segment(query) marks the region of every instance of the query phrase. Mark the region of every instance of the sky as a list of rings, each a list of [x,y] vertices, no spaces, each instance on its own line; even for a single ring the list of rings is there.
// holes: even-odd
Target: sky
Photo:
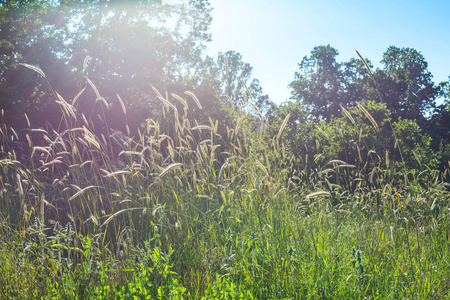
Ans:
[[[249,63],[253,68],[253,77],[259,79],[265,93],[276,103],[282,103],[290,97],[289,83],[294,80],[294,75],[303,57],[308,56],[315,46],[331,44],[339,53],[337,61],[347,61],[353,57],[357,57],[355,49],[364,57],[369,59],[375,67],[379,67],[382,56],[389,46],[408,47],[418,50],[428,63],[428,69],[433,75],[434,83],[450,80],[450,0],[389,0],[340,0],[210,0],[213,20],[211,26],[212,42],[208,43],[207,54],[216,58],[218,52],[233,50],[242,54],[243,61]]]

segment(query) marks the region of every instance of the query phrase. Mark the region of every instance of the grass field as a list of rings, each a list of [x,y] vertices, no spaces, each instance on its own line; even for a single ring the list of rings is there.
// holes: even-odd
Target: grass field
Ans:
[[[123,108],[123,133],[107,126],[100,135],[90,119],[77,111],[77,98],[69,102],[56,95],[63,114],[60,130],[28,128],[19,132],[5,126],[1,127],[0,180],[0,298],[5,299],[443,299],[450,298],[450,211],[448,190],[448,172],[435,171],[425,166],[417,170],[395,169],[386,159],[366,151],[357,167],[340,160],[322,161],[320,157],[299,159],[287,154],[283,141],[284,121],[276,135],[248,130],[249,116],[244,112],[237,116],[234,128],[224,128],[215,120],[200,125],[190,117],[185,98],[192,98],[201,105],[191,92],[168,99],[157,93],[165,115],[164,121],[149,120],[131,139],[126,118],[126,106],[118,99]],[[104,103],[94,84],[89,82],[96,93],[101,120]]]

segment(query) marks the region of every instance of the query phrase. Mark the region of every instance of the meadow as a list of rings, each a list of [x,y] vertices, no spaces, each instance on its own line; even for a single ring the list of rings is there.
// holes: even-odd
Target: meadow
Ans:
[[[337,159],[324,160],[320,153],[312,157],[294,157],[285,146],[283,135],[289,114],[274,135],[265,129],[256,131],[249,111],[240,110],[231,129],[215,119],[200,123],[191,116],[187,98],[201,110],[202,105],[193,93],[165,95],[154,89],[164,117],[159,120],[148,119],[142,128],[128,128],[127,109],[119,95],[116,104],[122,107],[121,131],[109,125],[103,113],[108,104],[92,83],[87,88],[95,92],[95,113],[103,123],[102,130],[77,109],[79,95],[68,101],[53,91],[62,113],[59,129],[34,128],[26,115],[27,128],[20,131],[2,124],[0,162],[0,298],[5,299],[443,299],[450,298],[450,218],[448,170],[435,170],[418,161],[418,169],[402,168],[402,160],[396,164],[385,154],[363,149],[354,165]],[[374,127],[378,122],[361,106],[361,110]],[[27,66],[44,75],[42,69]]]

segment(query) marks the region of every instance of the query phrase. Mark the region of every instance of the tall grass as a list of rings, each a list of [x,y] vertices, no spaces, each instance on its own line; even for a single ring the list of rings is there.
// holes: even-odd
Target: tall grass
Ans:
[[[339,160],[322,161],[319,154],[315,159],[300,158],[304,166],[293,165],[294,158],[287,153],[282,141],[283,131],[288,121],[288,115],[276,135],[268,137],[268,132],[253,133],[242,125],[249,116],[242,111],[233,128],[220,129],[217,120],[202,125],[190,117],[187,101],[180,95],[164,96],[155,89],[156,98],[160,100],[165,118],[160,122],[149,119],[133,138],[126,120],[127,110],[119,95],[118,100],[123,109],[125,133],[109,127],[104,113],[108,105],[91,80],[87,82],[96,94],[95,111],[87,117],[79,112],[75,105],[83,90],[71,101],[67,101],[55,92],[55,100],[61,108],[62,116],[60,130],[50,130],[29,128],[18,132],[3,125],[1,129],[0,261],[0,296],[6,299],[49,298],[129,299],[133,297],[155,299],[418,299],[445,298],[450,296],[449,233],[448,170],[443,173],[426,168],[399,172],[392,168],[388,156],[380,157],[367,149],[356,166]],[[101,133],[94,126],[95,115],[103,121],[107,129]],[[193,93],[186,92],[196,103],[199,109],[203,107]],[[363,110],[375,128],[377,124],[368,112]]]

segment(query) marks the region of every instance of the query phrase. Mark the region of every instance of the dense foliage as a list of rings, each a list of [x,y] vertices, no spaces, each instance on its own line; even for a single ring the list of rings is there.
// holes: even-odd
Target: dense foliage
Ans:
[[[449,82],[435,84],[420,52],[410,48],[389,47],[383,57],[381,69],[374,70],[369,60],[360,56],[347,62],[337,62],[338,51],[330,46],[318,46],[302,60],[290,86],[292,99],[278,106],[271,102],[239,53],[229,51],[212,58],[202,54],[209,37],[210,7],[208,1],[55,1],[33,0],[0,2],[0,100],[1,112],[0,143],[0,299],[249,299],[440,299],[450,297],[450,250],[449,157]]]

